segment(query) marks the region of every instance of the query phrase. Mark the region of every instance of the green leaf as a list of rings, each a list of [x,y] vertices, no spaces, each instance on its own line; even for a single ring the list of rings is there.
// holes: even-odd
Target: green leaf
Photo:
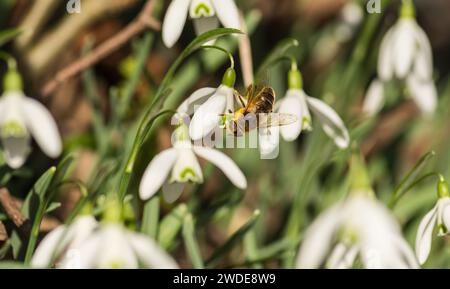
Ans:
[[[41,222],[46,210],[46,202],[45,197],[55,176],[56,168],[52,167],[36,182],[23,205],[22,212],[26,218],[28,218],[32,224],[31,232],[26,251],[25,258],[25,262],[28,263],[31,259],[36,243],[37,238],[39,233],[39,229]]]
[[[13,28],[14,29],[11,29],[0,31],[0,47],[2,46],[13,39],[21,33],[21,31],[22,30]]]
[[[32,268],[28,265],[22,263],[16,262],[0,262],[0,269],[30,269]]]
[[[253,228],[260,216],[260,210],[255,210],[251,218],[238,230],[220,247],[216,250],[213,254],[206,262],[207,268],[211,268],[217,265],[221,258],[231,251],[239,241],[240,242],[249,231]]]
[[[48,214],[52,212],[61,207],[61,203],[59,202],[54,202],[50,204],[47,208],[45,212],[45,214]]]
[[[162,220],[158,237],[158,241],[163,248],[167,250],[173,245],[174,241],[181,229],[185,218],[188,211],[186,204],[181,204],[174,209],[173,209],[171,213],[169,214]]]
[[[196,232],[193,217],[189,212],[184,219],[182,235],[183,235],[185,246],[194,268],[197,269],[204,269],[204,265],[199,246],[196,238],[195,233]]]
[[[431,151],[424,155],[416,164],[406,175],[395,189],[390,202],[389,205],[390,208],[394,208],[398,201],[412,188],[411,185],[417,181],[425,166],[427,165],[431,158],[435,157],[435,152]]]

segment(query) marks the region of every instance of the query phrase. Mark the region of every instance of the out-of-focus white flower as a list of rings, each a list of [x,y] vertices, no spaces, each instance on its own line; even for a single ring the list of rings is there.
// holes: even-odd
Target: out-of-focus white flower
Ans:
[[[19,168],[24,164],[31,149],[30,144],[30,135],[33,136],[37,143],[45,154],[53,158],[58,157],[62,151],[62,141],[56,123],[48,110],[42,104],[35,100],[24,95],[22,91],[22,81],[20,75],[14,70],[8,72],[4,80],[4,93],[0,99],[0,136],[6,161],[10,167],[15,169]]]
[[[48,234],[46,236],[41,242],[37,248],[32,258],[31,263],[32,266],[38,268],[44,268],[55,265],[58,268],[67,266],[66,261],[75,258],[76,252],[79,252],[80,246],[93,232],[97,228],[98,224],[94,217],[90,216],[81,216],[76,218],[72,224],[68,226],[64,225],[59,226]]]
[[[356,32],[357,28],[362,21],[364,16],[364,12],[361,5],[355,1],[347,1],[347,2],[342,9],[340,13],[339,21],[336,27],[333,35],[336,40],[341,43],[350,40]]]
[[[189,139],[187,128],[184,124],[177,128],[174,147],[166,150],[155,156],[148,166],[141,181],[139,190],[141,199],[146,200],[150,198],[163,186],[163,192],[165,200],[170,203],[176,201],[182,193],[184,186],[187,182],[198,183],[203,183],[203,174],[197,159],[196,155],[209,161],[218,167],[229,179],[237,188],[244,189],[248,186],[245,176],[236,164],[225,154],[215,149],[193,145]]]
[[[389,82],[395,78],[405,81],[410,97],[416,102],[418,106],[424,114],[430,114],[435,111],[437,104],[437,93],[433,78],[433,63],[432,50],[430,42],[425,33],[416,22],[414,7],[412,1],[403,1],[400,18],[397,22],[386,34],[382,41],[379,54],[378,63],[378,76],[381,81],[376,80],[370,85],[364,106],[364,112],[370,115],[377,113],[380,110],[383,103],[384,93],[382,83]]]
[[[220,20],[224,27],[239,29],[240,27],[239,13],[234,0],[173,0],[169,6],[164,19],[162,27],[162,34],[164,42],[167,47],[172,47],[179,38],[182,32],[188,15],[193,19],[195,31],[199,35],[213,29],[217,28]]]
[[[337,113],[326,103],[318,99],[310,97],[304,92],[300,72],[294,67],[289,73],[289,89],[285,97],[281,100],[277,112],[285,114],[291,114],[297,117],[299,121],[281,127],[281,136],[287,141],[292,141],[297,139],[303,130],[307,131],[312,129],[312,123],[310,111],[317,117],[324,131],[335,143],[340,148],[348,148],[350,141],[350,139],[348,131],[344,123]]]
[[[156,242],[144,235],[127,230],[123,225],[116,223],[106,223],[101,225],[93,232],[78,246],[77,250],[72,250],[71,255],[67,255],[62,259],[60,268],[65,269],[138,269],[141,264],[144,268],[159,269],[177,269],[178,266],[174,260],[169,254],[162,250]]]
[[[419,225],[416,237],[416,254],[420,264],[424,264],[428,258],[431,248],[433,230],[437,225],[438,231],[438,236],[444,236],[449,234],[450,226],[450,194],[447,182],[441,177],[438,186],[438,194],[439,198],[434,208],[425,215]]]
[[[358,256],[365,268],[419,268],[414,254],[402,236],[400,228],[396,221],[382,204],[366,195],[357,194],[349,196],[346,200],[332,207],[322,214],[311,226],[307,231],[298,255],[297,268],[318,268],[322,266],[329,268],[351,268]]]

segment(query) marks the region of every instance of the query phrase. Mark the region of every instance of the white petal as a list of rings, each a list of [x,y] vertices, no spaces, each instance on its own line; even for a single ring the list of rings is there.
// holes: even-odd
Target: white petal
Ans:
[[[335,247],[329,258],[327,264],[327,268],[332,269],[350,269],[352,268],[358,253],[358,248],[355,246],[348,246],[342,243],[338,243]]]
[[[198,107],[208,100],[208,98],[212,96],[216,90],[216,88],[212,88],[206,87],[208,88],[203,88],[199,89],[192,94],[178,107],[177,112],[180,113],[188,115],[192,115]]]
[[[338,204],[321,214],[306,231],[304,238],[297,257],[296,268],[303,269],[315,269],[320,267],[324,263],[325,259],[329,252],[331,246],[335,239],[335,234],[339,231],[342,214],[342,205]]]
[[[139,189],[139,195],[142,200],[146,200],[152,197],[159,189],[163,184],[167,178],[177,158],[177,149],[172,148],[162,152],[155,156],[146,169],[142,178]]]
[[[194,146],[194,150],[197,155],[209,161],[219,168],[229,179],[235,186],[241,189],[246,189],[247,185],[247,181],[244,175],[237,165],[226,155],[220,151],[205,147]]]
[[[431,211],[426,214],[420,223],[417,233],[416,238],[415,248],[416,254],[420,264],[424,264],[427,259],[431,249],[432,237],[433,228],[435,227],[437,215],[437,205]]]
[[[182,194],[185,187],[185,183],[180,183],[176,182],[174,183],[170,183],[166,182],[163,186],[162,191],[163,191],[164,201],[170,204],[174,203],[181,195]]]
[[[416,22],[415,25],[415,29],[416,41],[418,45],[418,49],[415,61],[414,70],[414,74],[422,80],[428,80],[432,78],[433,70],[433,61],[432,50],[430,42],[426,34]]]
[[[368,114],[366,115],[372,116],[376,115],[382,108],[384,103],[384,86],[382,82],[377,79],[375,79],[371,84],[368,89],[367,94],[364,101],[363,108],[363,113]]]
[[[388,81],[392,79],[394,74],[393,57],[393,36],[396,35],[396,25],[387,32],[383,39],[381,43],[378,60],[378,73],[380,78],[384,81]]]
[[[447,230],[447,232],[450,232],[450,204],[448,203],[443,207],[442,212],[442,219],[443,223],[445,226]]]
[[[281,127],[281,134],[284,140],[289,141],[293,141],[297,139],[302,131],[303,115],[302,103],[299,94],[301,93],[297,90],[289,90],[285,98],[280,101],[280,106],[278,110],[281,113],[283,113],[295,115],[298,119],[298,121],[289,125]]]
[[[438,102],[438,98],[436,89],[435,85],[432,80],[427,81],[423,82],[415,77],[416,76],[411,75],[407,80],[408,90],[409,88],[410,95],[417,105],[422,112],[426,115],[430,115],[435,112]]]
[[[215,16],[211,17],[202,17],[193,19],[194,29],[196,33],[196,35],[200,35],[204,33],[215,29],[219,27],[219,23],[217,18]],[[205,44],[205,45],[209,45],[213,44],[214,40],[210,42]]]
[[[24,113],[24,117],[26,124],[30,131],[30,132],[44,153],[50,157],[55,158],[61,154],[62,150],[62,140],[55,121],[49,111],[40,103],[32,98],[24,97],[22,102]]]
[[[38,268],[44,268],[49,267],[55,252],[56,252],[59,245],[59,243],[63,236],[66,230],[66,226],[59,226],[46,235],[44,239],[40,243],[35,252],[31,260],[31,266]]]
[[[396,24],[397,28],[394,41],[394,52],[393,59],[395,64],[395,68],[396,76],[401,79],[404,79],[411,70],[414,58],[414,55],[417,49],[415,39],[415,24],[414,20],[408,19],[402,19]]]
[[[235,0],[211,0],[214,7],[216,11],[218,17],[222,23],[224,27],[229,28],[241,29],[240,28],[240,22],[239,13],[236,5],[234,1]]]
[[[219,125],[220,119],[220,114],[223,114],[225,111],[228,95],[233,93],[232,89],[224,86],[220,86],[217,90],[215,94],[208,99],[205,103],[198,108],[193,117],[189,129],[190,133],[190,137],[195,141],[199,140],[206,136],[211,132]]]
[[[187,182],[199,183],[203,183],[203,176],[201,168],[195,155],[192,149],[190,144],[188,145],[191,147],[185,148],[178,148],[178,145],[176,145],[178,152],[178,157],[176,161],[172,171],[172,175],[170,179],[170,182],[186,183]]]
[[[128,236],[130,243],[139,259],[143,264],[146,268],[157,269],[177,269],[179,268],[177,264],[173,258],[169,254],[164,251],[152,240],[143,235],[135,233],[129,233]]]
[[[95,268],[104,269],[114,268],[127,269],[138,269],[138,261],[132,247],[128,240],[127,236],[128,233],[125,228],[115,224],[107,224],[97,233],[101,234],[101,241],[102,239],[101,247],[97,255],[96,265]]]
[[[338,147],[344,149],[348,147],[350,143],[350,139],[349,134],[345,125],[341,118],[339,116],[329,105],[318,99],[310,97],[308,97],[307,100],[309,106],[312,111],[319,119],[321,123],[322,127],[324,131],[335,143]]]
[[[26,135],[22,137],[14,137],[2,138],[2,143],[4,151],[4,154],[6,162],[11,168],[16,169],[20,168],[25,162],[28,155],[30,151],[30,140],[29,135]]]
[[[278,156],[279,152],[279,143],[280,127],[273,127],[269,128],[259,128],[259,147],[260,151],[261,159],[274,159]]]
[[[162,27],[162,35],[163,41],[168,48],[172,47],[176,42],[179,38],[183,30],[186,21],[189,8],[190,1],[186,0],[173,0],[169,6],[164,19]]]

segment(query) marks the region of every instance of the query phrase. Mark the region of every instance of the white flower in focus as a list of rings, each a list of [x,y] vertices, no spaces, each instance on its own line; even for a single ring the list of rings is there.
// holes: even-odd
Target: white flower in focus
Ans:
[[[434,112],[437,106],[437,93],[433,78],[433,63],[432,50],[429,39],[425,33],[417,23],[415,17],[415,13],[413,5],[411,1],[404,1],[400,18],[397,22],[386,34],[382,41],[379,54],[378,63],[378,76],[380,80],[376,79],[371,85],[368,91],[364,105],[364,112],[370,115],[376,114],[382,107],[384,100],[384,89],[383,84],[394,79],[404,80],[410,96],[413,99],[424,114],[430,114]]]
[[[400,228],[396,221],[387,209],[376,200],[364,195],[351,195],[348,199],[334,206],[322,214],[311,226],[307,231],[297,258],[297,268],[319,268],[323,266],[330,268],[352,268],[358,255],[365,268],[418,268],[418,264],[412,251],[402,236]]]
[[[235,95],[234,90],[234,86],[236,78],[236,74],[233,67],[228,68],[223,77],[222,84],[217,89],[213,88],[203,88],[196,91],[181,104],[177,110],[178,118],[181,115],[193,115],[189,128],[189,134],[191,139],[195,141],[201,140],[215,130],[219,125],[222,119],[222,115],[234,111],[234,101]]]
[[[162,27],[162,34],[164,42],[167,47],[172,47],[179,38],[183,30],[188,15],[193,19],[195,31],[198,35],[214,29],[219,26],[219,19],[225,28],[231,28],[240,29],[240,22],[238,10],[234,1],[235,0],[173,0],[169,6],[164,19]]]
[[[344,149],[348,147],[350,142],[350,139],[348,131],[344,123],[337,113],[326,103],[318,99],[307,96],[305,92],[301,89],[289,89],[285,97],[280,102],[278,112],[295,115],[300,120],[290,125],[281,127],[281,136],[287,141],[292,141],[297,139],[302,131],[304,130],[308,131],[312,129],[312,121],[310,111],[317,117],[324,131],[335,143],[338,147]]]
[[[32,258],[31,263],[32,266],[38,268],[46,268],[54,265],[58,268],[67,266],[66,261],[71,259],[74,263],[78,261],[73,259],[77,257],[75,252],[79,251],[81,245],[93,232],[97,228],[98,224],[94,217],[90,216],[82,216],[76,218],[70,226],[62,225],[48,233],[38,246]]]
[[[450,234],[450,195],[448,185],[441,177],[438,187],[439,198],[434,208],[425,215],[419,225],[416,237],[416,254],[420,264],[424,264],[428,258],[431,248],[433,230],[436,226],[438,229],[438,236],[444,236]]]
[[[146,170],[141,181],[139,190],[141,199],[146,200],[150,198],[163,186],[164,199],[170,203],[176,201],[182,193],[185,184],[189,182],[196,183],[203,183],[203,174],[197,159],[198,156],[209,161],[219,168],[237,188],[244,189],[248,186],[245,176],[236,164],[225,154],[217,150],[210,148],[192,145],[188,138],[187,126],[182,125],[177,129],[179,134],[184,135],[176,139],[174,147],[163,151],[153,158]]]
[[[174,260],[169,254],[162,250],[156,242],[144,235],[127,230],[123,225],[116,223],[108,223],[99,225],[98,229],[88,236],[70,256],[66,256],[61,260],[61,269],[136,269],[140,267],[155,269],[178,269],[178,266]]]
[[[42,104],[35,100],[26,96],[20,91],[6,91],[0,99],[0,136],[7,164],[12,168],[16,169],[21,167],[25,162],[28,155],[31,149],[31,136],[33,136],[37,143],[45,154],[52,158],[56,158],[61,154],[62,148],[62,141],[56,123],[48,110]]]

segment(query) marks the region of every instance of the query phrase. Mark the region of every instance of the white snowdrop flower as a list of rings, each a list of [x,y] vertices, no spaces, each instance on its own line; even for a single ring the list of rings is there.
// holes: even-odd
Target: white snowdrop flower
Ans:
[[[4,92],[0,99],[0,136],[5,158],[8,165],[14,169],[20,168],[24,164],[31,149],[30,141],[32,135],[45,154],[53,158],[58,157],[62,151],[62,141],[55,121],[49,111],[40,103],[32,98],[26,97],[22,91],[22,79],[16,70],[10,70],[6,75],[4,79]]]
[[[155,241],[142,234],[127,230],[123,225],[116,223],[106,223],[101,225],[81,243],[75,252],[73,251],[62,259],[60,268],[65,269],[136,269],[140,267],[156,269],[177,269],[178,266],[172,257],[162,249],[159,246]]]
[[[297,268],[318,268],[324,266],[328,268],[351,268],[358,256],[365,268],[419,268],[414,254],[402,237],[400,228],[396,221],[387,209],[379,202],[363,193],[349,196],[346,200],[332,207],[318,217],[307,231],[298,255],[297,262]]]
[[[424,264],[428,258],[431,248],[433,230],[436,226],[438,230],[438,236],[444,236],[450,234],[450,195],[448,183],[441,177],[441,178],[438,184],[438,194],[439,198],[434,208],[425,215],[419,225],[416,237],[416,254],[420,264]]]
[[[379,54],[378,63],[378,76],[381,81],[375,80],[369,88],[364,105],[364,111],[370,115],[376,114],[382,107],[384,95],[384,89],[382,83],[388,82],[396,78],[405,81],[409,96],[413,99],[424,114],[430,114],[434,112],[437,106],[437,93],[433,78],[433,61],[432,50],[429,39],[423,30],[417,23],[415,17],[415,9],[411,0],[403,1],[400,18],[394,26],[387,32],[382,41]]]
[[[88,215],[77,217],[71,225],[61,225],[46,235],[37,248],[32,258],[31,263],[32,266],[38,268],[43,268],[55,266],[57,267],[65,266],[64,262],[61,263],[62,260],[71,260],[76,263],[79,260],[73,260],[76,256],[75,252],[79,251],[81,245],[93,232],[97,228],[98,224],[94,217]]]
[[[195,31],[198,35],[219,27],[219,20],[224,27],[239,29],[240,25],[239,13],[234,0],[173,0],[169,6],[164,19],[162,27],[162,34],[164,43],[168,47],[172,47],[180,37],[187,19],[188,15],[193,19]]]
[[[355,1],[348,1],[341,10],[340,13],[339,22],[336,27],[333,35],[334,39],[341,43],[345,42],[351,39],[354,35],[358,27],[362,21],[364,16],[364,12],[360,4]]]
[[[302,80],[300,72],[294,67],[289,73],[289,89],[286,94],[286,95],[280,102],[277,112],[295,115],[300,121],[281,127],[281,136],[287,141],[292,141],[297,139],[302,131],[308,131],[312,129],[312,121],[310,111],[316,116],[324,131],[335,143],[340,148],[348,148],[350,141],[350,137],[347,129],[344,123],[337,113],[326,103],[318,99],[310,97],[304,92]]]
[[[221,84],[217,89],[207,88],[200,89],[190,96],[180,107],[177,111],[181,112],[181,108],[186,114],[193,113],[194,114],[190,123],[189,132],[190,138],[195,141],[202,139],[208,135],[217,128],[221,121],[222,115],[231,111],[234,111],[234,86],[236,78],[235,72],[233,68],[229,68],[225,73]],[[195,110],[194,106],[198,106]]]
[[[189,139],[188,133],[188,129],[183,123],[177,130],[175,134],[175,142],[173,147],[162,152],[155,156],[148,166],[141,181],[139,191],[141,199],[146,200],[150,198],[163,186],[164,199],[170,203],[176,201],[182,193],[185,184],[189,182],[196,183],[203,183],[203,174],[197,159],[197,156],[207,160],[219,168],[228,178],[234,185],[240,189],[244,189],[248,186],[245,176],[236,164],[225,154],[215,149],[193,145]]]

